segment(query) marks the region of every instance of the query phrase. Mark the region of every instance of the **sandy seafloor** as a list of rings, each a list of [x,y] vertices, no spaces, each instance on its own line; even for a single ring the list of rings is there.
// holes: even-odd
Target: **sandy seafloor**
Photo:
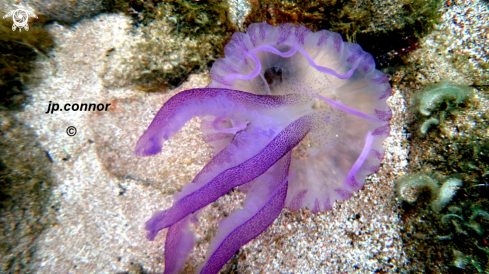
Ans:
[[[208,73],[192,75],[179,88],[162,92],[144,93],[132,87],[120,88],[103,87],[99,75],[107,50],[119,47],[131,37],[128,33],[131,21],[122,14],[101,15],[84,20],[71,27],[54,24],[47,27],[55,38],[56,46],[47,58],[39,56],[35,73],[41,82],[25,91],[31,96],[30,103],[16,116],[37,134],[39,144],[53,158],[52,171],[55,186],[52,201],[58,207],[56,224],[45,230],[37,243],[36,262],[37,273],[113,273],[130,270],[131,264],[141,264],[148,273],[161,273],[165,267],[163,258],[165,233],[161,231],[153,243],[145,239],[144,222],[157,210],[170,207],[173,201],[172,195],[190,181],[211,157],[210,149],[202,140],[196,118],[166,144],[162,153],[150,158],[137,158],[131,154],[135,143],[164,102],[174,94],[186,89],[205,86],[209,81]],[[238,255],[237,273],[371,273],[381,270],[387,273],[399,273],[405,265],[400,234],[401,221],[398,215],[398,202],[393,190],[394,181],[403,174],[409,149],[403,141],[406,137],[403,130],[406,119],[406,104],[403,91],[394,86],[394,92],[389,101],[393,111],[390,136],[385,142],[386,156],[380,170],[369,178],[363,190],[354,194],[353,199],[336,205],[332,211],[314,215],[308,211],[292,212],[284,209],[278,219],[261,235],[243,247]],[[489,21],[487,2],[465,1],[443,9],[443,19],[431,34],[425,37],[411,57],[434,61],[419,69],[427,72],[419,84],[446,79],[468,83],[475,81],[455,69],[451,63],[442,59],[435,45],[445,43],[455,49],[462,45],[461,41],[472,39],[474,53],[487,42],[489,32],[482,32],[477,39],[470,38],[478,32],[469,25],[462,29],[454,23],[453,17],[468,22],[467,11],[480,23]],[[217,222],[225,214],[243,205],[243,194],[235,193],[222,198],[199,215],[198,243],[188,262],[187,271],[203,262],[210,235],[215,231]],[[50,101],[58,103],[112,103],[108,112],[61,112],[45,114]],[[68,126],[75,126],[78,131],[75,137],[68,137],[65,131]],[[444,36],[442,40],[436,38],[442,31]]]

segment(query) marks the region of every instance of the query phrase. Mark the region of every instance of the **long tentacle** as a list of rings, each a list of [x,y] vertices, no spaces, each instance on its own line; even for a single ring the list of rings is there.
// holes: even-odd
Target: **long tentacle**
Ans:
[[[284,205],[287,192],[288,180],[288,173],[290,165],[291,154],[289,153],[278,162],[270,169],[276,169],[272,172],[277,176],[272,176],[263,178],[269,182],[254,182],[252,188],[248,193],[248,198],[243,209],[235,213],[221,222],[216,237],[211,245],[211,253],[202,269],[200,273],[217,273],[224,265],[235,253],[242,246],[259,235],[270,226],[279,215]]]
[[[157,213],[146,223],[147,237],[149,240],[153,240],[157,233],[161,230],[179,221],[186,216],[200,209],[216,200],[225,194],[233,188],[247,183],[256,178],[265,172],[281,158],[295,147],[305,136],[310,131],[311,123],[313,119],[312,115],[306,115],[296,120],[288,126],[281,132],[261,151],[256,155],[236,166],[228,169],[219,174],[208,183],[177,201],[171,208]]]
[[[171,274],[178,273],[183,267],[187,258],[193,247],[194,241],[194,236],[189,227],[191,215],[174,224],[169,228],[166,238],[165,245],[165,269],[164,274]]]
[[[252,110],[269,109],[285,106],[302,104],[304,96],[297,95],[271,96],[255,95],[250,93],[227,89],[213,88],[189,89],[180,93],[171,98],[165,103],[157,114],[148,128],[138,141],[135,150],[135,154],[139,156],[150,156],[161,152],[162,142],[169,139],[175,133],[188,121],[193,117],[211,115],[217,117],[226,117],[232,114],[238,113],[244,115]]]

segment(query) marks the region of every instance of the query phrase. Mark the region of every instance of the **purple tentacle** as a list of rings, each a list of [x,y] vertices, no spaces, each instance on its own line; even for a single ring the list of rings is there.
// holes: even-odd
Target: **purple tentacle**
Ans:
[[[159,231],[179,221],[187,215],[192,213],[215,201],[233,188],[247,183],[256,178],[265,172],[281,158],[296,146],[305,136],[310,131],[313,118],[312,115],[306,115],[296,120],[288,126],[281,132],[261,151],[256,155],[236,166],[228,169],[220,173],[208,183],[177,201],[170,209],[157,213],[146,223],[147,239],[153,240]]]
[[[202,88],[200,89],[193,89],[184,91],[170,98],[162,107],[155,117],[145,133],[141,136],[136,145],[135,154],[139,156],[150,156],[161,152],[162,144],[163,140],[167,140],[183,126],[187,121],[196,116],[212,115],[218,117],[225,117],[237,112],[246,113],[253,109],[265,109],[298,104],[302,101],[301,96],[296,95],[274,96],[261,96],[239,91],[227,89],[209,88]]]
[[[346,178],[345,183],[346,185],[350,187],[354,190],[358,190],[362,187],[359,187],[359,183],[356,181],[355,176],[358,172],[362,166],[364,164],[372,149],[372,145],[373,141],[374,138],[372,133],[368,132],[366,136],[365,143],[364,147],[360,155],[350,170]]]
[[[356,116],[366,119],[378,122],[383,120],[374,117],[357,110],[349,107],[338,102],[334,100],[323,96],[317,95],[318,98],[326,102],[332,106],[343,111]]]
[[[171,274],[178,273],[182,269],[189,254],[193,247],[194,241],[194,237],[193,233],[189,230],[190,218],[193,216],[187,216],[187,217],[176,223],[171,226],[170,227],[167,234],[165,244],[165,269],[164,274]]]
[[[227,219],[221,222],[219,230],[230,230],[213,248],[213,252],[208,258],[200,273],[210,274],[217,273],[232,256],[244,245],[259,235],[270,226],[279,215],[284,205],[287,192],[288,180],[288,173],[290,162],[290,152],[276,165],[280,174],[276,177],[270,180],[275,181],[280,178],[282,181],[279,185],[272,188],[271,194],[267,195],[262,201],[259,196],[263,196],[263,193],[270,193],[268,189],[270,185],[277,185],[273,182],[266,184],[255,184],[256,188],[248,193],[248,199],[242,211],[235,213]],[[238,223],[236,227],[232,225]]]
[[[282,57],[287,58],[292,56],[298,51],[302,53],[312,67],[321,72],[323,72],[336,77],[340,79],[347,79],[351,77],[359,65],[363,60],[361,57],[355,59],[353,66],[347,73],[341,74],[332,69],[323,66],[317,65],[315,61],[309,55],[305,50],[299,47],[295,46],[291,49],[289,51],[283,52],[279,50],[272,46],[260,46],[256,48],[250,53],[247,53],[250,58],[255,62],[255,67],[252,72],[246,75],[236,73],[227,75],[223,80],[228,81],[238,79],[248,80],[253,79],[259,75],[261,70],[261,63],[256,54],[263,51],[272,53]]]

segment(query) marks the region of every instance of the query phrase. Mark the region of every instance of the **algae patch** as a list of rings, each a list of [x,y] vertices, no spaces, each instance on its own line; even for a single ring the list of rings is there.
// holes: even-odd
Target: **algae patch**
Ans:
[[[418,117],[419,127],[418,133],[422,137],[426,136],[429,130],[435,126],[439,127],[441,131],[449,134],[445,127],[445,119],[450,116],[457,115],[462,107],[462,104],[473,95],[472,88],[465,86],[456,85],[448,82],[440,82],[442,83],[433,84],[425,88],[420,92],[415,95],[412,101],[412,108],[415,113],[419,113]]]
[[[182,0],[175,0],[158,3],[150,2],[145,4],[140,2],[140,12],[134,11],[137,15],[135,28],[131,30],[131,37],[122,45],[113,49],[106,57],[106,64],[101,74],[105,86],[117,86],[134,85],[142,90],[153,90],[163,86],[175,87],[185,80],[190,73],[205,71],[217,59],[223,56],[223,48],[234,30],[228,19],[228,5],[221,1],[208,1],[198,2]],[[119,9],[126,6],[121,2],[114,9]]]
[[[43,230],[54,223],[54,210],[49,200],[52,193],[53,183],[51,177],[51,163],[48,151],[43,151],[36,142],[36,137],[29,127],[21,123],[10,113],[2,111],[0,115],[0,232],[0,273],[32,273],[36,271],[34,255],[36,251],[37,241]]]
[[[360,44],[364,50],[372,54],[376,60],[377,67],[397,66],[403,64],[402,56],[416,47],[417,41],[432,29],[433,25],[437,22],[441,15],[439,10],[443,1],[437,0],[365,1],[308,0],[304,1],[288,0],[267,0],[265,1],[251,1],[252,9],[244,23],[248,25],[254,22],[266,21],[275,26],[284,23],[302,24],[315,31],[323,29],[339,32],[346,40]]]
[[[3,19],[4,14],[0,13],[0,53],[2,57],[0,61],[0,110],[5,109],[20,109],[24,103],[26,96],[23,92],[24,84],[29,80],[28,76],[30,71],[34,68],[34,61],[38,55],[43,55],[50,51],[54,45],[53,39],[49,33],[41,27],[44,22],[42,18],[33,22],[29,22],[30,26],[29,31],[12,31],[12,18]]]
[[[433,110],[439,108],[442,103],[447,103],[447,110],[453,109],[457,105],[461,103],[467,99],[471,93],[471,89],[467,87],[455,85],[447,82],[441,82],[443,83],[438,83],[425,88],[425,90],[416,97],[417,101],[419,102],[413,103],[419,105],[419,112],[425,116],[429,116]]]
[[[446,83],[436,85],[417,93],[411,110],[415,116],[409,126],[408,132],[411,136],[408,140],[411,148],[408,169],[411,174],[424,174],[431,180],[439,182],[433,191],[422,191],[418,193],[414,202],[401,203],[401,215],[405,224],[403,232],[404,249],[412,266],[418,271],[438,273],[486,273],[489,269],[489,245],[486,240],[489,236],[489,221],[487,211],[489,207],[489,90],[485,87],[462,87]],[[428,130],[425,135],[415,134],[433,119],[439,120],[436,130]],[[418,190],[424,185],[429,186],[435,185],[425,183],[416,176],[411,175],[410,179],[418,180]],[[431,192],[440,193],[440,195],[427,195]],[[429,126],[435,126],[434,122]]]

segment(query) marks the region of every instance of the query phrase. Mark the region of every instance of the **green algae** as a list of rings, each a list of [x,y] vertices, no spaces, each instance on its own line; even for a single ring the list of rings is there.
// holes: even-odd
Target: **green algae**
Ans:
[[[401,212],[405,225],[402,237],[405,244],[405,251],[410,262],[418,266],[418,271],[438,273],[483,273],[488,270],[489,256],[485,251],[489,246],[486,240],[489,236],[489,231],[483,228],[489,227],[489,221],[485,216],[485,209],[489,208],[489,134],[488,115],[489,90],[486,86],[470,87],[470,96],[435,96],[439,101],[430,105],[428,117],[420,111],[420,99],[425,93],[417,94],[418,98],[411,110],[415,117],[409,125],[408,133],[418,132],[419,125],[430,119],[440,119],[440,124],[437,129],[428,131],[425,137],[412,133],[409,140],[410,148],[408,171],[413,174],[421,172],[429,175],[433,178],[454,177],[463,182],[462,186],[456,182],[447,186],[447,197],[451,196],[447,207],[438,207],[433,205],[436,197],[421,194],[416,203],[402,203]],[[456,99],[463,97],[465,101],[461,102]]]
[[[441,180],[436,180],[427,174],[421,172],[411,174],[401,177],[395,184],[396,194],[401,201],[405,201],[412,204],[416,202],[420,192],[424,189],[429,189],[431,193],[431,201],[430,205],[433,211],[440,212],[450,201],[455,195],[458,188],[462,185],[462,181],[460,179],[448,177]],[[444,222],[443,218],[441,222]]]
[[[422,136],[425,136],[428,132],[429,129],[433,126],[439,125],[440,123],[441,122],[437,119],[435,118],[431,118],[426,120],[421,124],[420,129],[419,131]]]
[[[460,179],[454,178],[448,178],[441,186],[438,195],[437,199],[433,201],[431,205],[433,210],[436,212],[440,212],[451,200],[455,195],[458,189],[462,185],[462,181]]]
[[[0,236],[0,273],[31,273],[36,271],[34,255],[36,251],[37,240],[45,229],[54,223],[54,210],[49,200],[52,193],[53,184],[50,173],[51,169],[51,160],[48,152],[42,150],[36,142],[36,136],[29,127],[19,122],[11,112],[1,111],[0,117]]]
[[[427,87],[421,92],[418,93],[413,104],[418,106],[418,109],[421,114],[425,116],[430,116],[432,111],[439,109],[445,103],[445,107],[440,111],[449,111],[455,108],[459,104],[466,100],[471,94],[471,88],[466,86],[461,86],[452,84],[448,82],[443,82],[434,84]]]
[[[416,173],[404,176],[397,180],[395,184],[396,193],[401,200],[406,202],[413,203],[417,200],[418,196],[419,195],[415,195],[424,188],[426,188],[430,190],[432,197],[436,197],[438,193],[439,187],[436,181],[432,178],[426,174],[422,173]]]
[[[228,19],[228,5],[223,1],[212,0],[204,1],[172,0],[174,1],[116,1],[106,4],[108,10],[113,12],[122,11],[133,16],[134,20],[133,39],[120,48],[115,48],[112,53],[107,56],[107,65],[101,75],[105,86],[114,86],[135,85],[138,89],[151,91],[161,89],[161,87],[176,87],[187,78],[189,74],[205,71],[211,66],[213,62],[223,56],[224,46],[230,38],[235,29]]]
[[[444,134],[450,135],[450,133],[445,122],[446,119],[451,116],[456,116],[463,107],[462,104],[469,98],[473,96],[472,88],[468,86],[461,86],[446,82],[439,83],[427,86],[423,90],[418,92],[413,98],[411,104],[411,111],[418,114],[417,121],[419,130],[418,132],[420,137],[426,137],[428,131],[436,126]]]
[[[359,43],[364,50],[373,54],[376,59],[378,67],[396,66],[405,63],[402,59],[405,54],[417,47],[417,41],[429,32],[442,14],[438,12],[443,2],[438,0],[369,1],[313,0],[300,1],[286,0],[267,0],[265,1],[251,1],[252,9],[245,21],[245,26],[255,22],[265,21],[276,26],[283,23],[291,23],[304,25],[315,31],[323,29],[339,32],[348,41]]]
[[[25,101],[26,96],[23,92],[25,83],[29,80],[27,76],[34,67],[34,61],[38,55],[43,55],[50,51],[54,45],[53,37],[41,26],[46,22],[42,17],[29,23],[31,27],[28,31],[12,31],[12,18],[3,19],[4,14],[0,13],[0,53],[2,57],[0,61],[0,110],[11,109],[20,109]]]

